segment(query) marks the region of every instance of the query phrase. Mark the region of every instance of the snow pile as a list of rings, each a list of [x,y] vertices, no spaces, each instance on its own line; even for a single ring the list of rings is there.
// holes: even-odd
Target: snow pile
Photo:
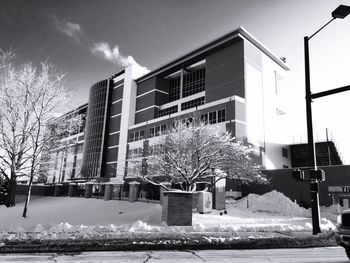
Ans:
[[[228,203],[228,210],[231,207],[242,209],[248,209],[254,212],[262,212],[269,213],[278,214],[286,216],[291,216],[310,217],[310,213],[308,210],[301,207],[296,203],[291,201],[290,199],[281,193],[275,190],[267,193],[263,195],[250,194],[247,196],[233,203]]]
[[[330,220],[334,222],[338,221],[337,220],[337,216],[339,215],[341,209],[339,204],[335,204],[327,207],[323,206],[320,207],[320,213],[322,217],[325,217]]]

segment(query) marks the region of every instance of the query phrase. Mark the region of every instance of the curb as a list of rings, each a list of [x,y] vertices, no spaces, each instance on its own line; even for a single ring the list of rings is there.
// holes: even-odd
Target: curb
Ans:
[[[42,240],[6,240],[0,241],[0,253],[20,253],[43,252],[72,252],[95,251],[124,251],[147,250],[187,250],[222,249],[264,249],[287,248],[309,248],[314,247],[337,246],[333,232],[329,232],[313,236],[310,234],[300,237],[296,237],[285,233],[273,233],[273,237],[256,237],[252,236],[240,238],[229,233],[219,233],[207,235],[209,233],[190,235],[179,235],[171,239],[165,236],[153,237],[148,238],[144,236],[138,238],[131,237],[88,239],[82,239],[78,240],[74,239]]]

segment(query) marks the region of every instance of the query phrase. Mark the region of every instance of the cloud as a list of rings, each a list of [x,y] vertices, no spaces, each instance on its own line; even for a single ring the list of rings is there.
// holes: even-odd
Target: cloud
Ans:
[[[81,28],[79,24],[66,21],[62,19],[60,19],[55,16],[53,16],[53,19],[55,23],[56,27],[58,31],[72,39],[78,43],[80,43],[80,39],[79,36],[81,33]]]
[[[149,72],[147,68],[142,66],[136,62],[134,58],[131,56],[126,56],[122,55],[117,44],[112,49],[109,44],[105,42],[100,42],[95,44],[94,45],[91,49],[91,52],[100,56],[112,63],[120,66],[124,68],[129,67],[127,66],[133,65],[133,73],[132,71],[133,78],[137,78]]]
[[[95,43],[91,50],[92,54],[97,54],[101,56],[114,64],[121,65],[119,66],[125,67],[129,66],[131,61],[129,61],[128,57],[124,56],[119,52],[119,48],[116,44],[113,50],[109,45],[109,44],[105,42]]]

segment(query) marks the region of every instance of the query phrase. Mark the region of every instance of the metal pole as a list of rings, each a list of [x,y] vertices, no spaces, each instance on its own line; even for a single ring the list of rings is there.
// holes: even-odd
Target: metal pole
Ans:
[[[328,128],[326,128],[326,135],[327,145],[328,159],[328,165],[331,165],[331,161],[330,148],[329,143],[328,132]]]
[[[308,145],[309,155],[310,165],[309,163],[310,171],[310,182],[311,202],[312,216],[313,234],[316,235],[321,232],[320,227],[319,200],[318,187],[318,182],[313,171],[317,168],[316,163],[315,147],[313,137],[312,114],[312,110],[311,105],[312,101],[310,85],[310,79],[309,56],[309,38],[306,36],[304,39],[305,64],[305,75],[306,111],[307,127]]]

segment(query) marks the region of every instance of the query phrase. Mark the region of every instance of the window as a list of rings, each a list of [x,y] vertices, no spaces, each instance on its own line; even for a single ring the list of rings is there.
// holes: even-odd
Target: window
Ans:
[[[282,156],[286,158],[288,158],[288,149],[283,147],[282,148]]]
[[[218,110],[218,123],[224,122],[226,120],[225,115],[225,109],[221,109],[223,110]]]
[[[153,127],[151,128],[150,129],[150,137],[154,137],[155,135],[155,128]]]
[[[201,122],[205,124],[208,124],[208,118],[209,120],[209,124],[221,123],[222,122],[226,121],[226,111],[225,109],[221,109],[221,110],[211,112],[202,114],[200,118],[201,118]],[[208,117],[209,114],[209,119]]]
[[[201,97],[187,102],[182,103],[181,106],[181,110],[184,110],[192,108],[197,107],[204,104],[205,102],[205,97]]]
[[[135,136],[134,140],[137,141],[141,138],[139,138],[140,136],[139,135],[139,131],[137,131],[136,133],[135,131]]]
[[[143,130],[141,131],[131,132],[129,136],[129,142],[131,142],[141,140],[144,138],[144,132]]]
[[[166,125],[164,124],[162,125],[161,125],[150,128],[150,137],[160,136],[161,135],[166,134]]]
[[[178,127],[179,123],[179,121],[174,121],[172,124],[173,129],[176,129]]]
[[[166,125],[164,124],[165,125],[161,125],[161,134],[165,134],[166,132]]]
[[[143,157],[143,149],[141,148],[138,148],[134,149],[129,149],[128,154],[128,159],[140,158]]]
[[[162,145],[152,145],[154,146],[149,146],[148,150],[148,154],[149,156],[156,155],[160,154]]]
[[[289,166],[287,165],[283,165],[283,168],[289,168]]]
[[[140,140],[144,139],[144,130],[141,130],[140,133]]]
[[[202,114],[201,117],[201,122],[205,124],[209,123],[208,122],[208,113],[204,113],[206,114]]]
[[[182,124],[186,126],[187,127],[189,127],[192,123],[193,122],[193,118],[191,116],[190,118],[186,118],[181,120]]]
[[[178,112],[178,106],[177,105],[164,109],[158,111],[158,117],[167,116],[165,115],[170,115],[170,114]]]
[[[217,121],[216,115],[216,111],[212,112],[210,112],[209,115],[209,124],[215,124]]]
[[[169,102],[171,102],[180,99],[180,81],[181,83],[180,77],[176,77],[178,78],[171,79],[169,83]]]
[[[155,129],[155,136],[159,136],[160,134],[160,126],[156,126]]]
[[[129,141],[131,142],[135,141],[134,140],[135,133],[133,132],[131,133],[130,133],[129,137]]]
[[[205,68],[201,68],[201,69],[191,72],[190,72],[183,77],[183,97],[186,97],[200,92],[205,90]]]

